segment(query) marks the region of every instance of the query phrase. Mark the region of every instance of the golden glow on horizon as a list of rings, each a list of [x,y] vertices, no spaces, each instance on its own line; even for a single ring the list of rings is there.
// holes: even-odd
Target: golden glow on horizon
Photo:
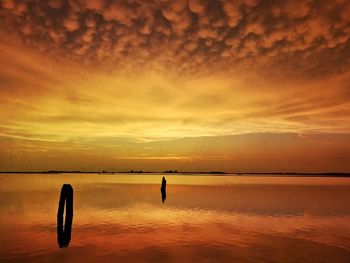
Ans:
[[[310,169],[348,171],[350,167],[345,156],[350,150],[338,142],[349,142],[350,122],[350,105],[348,84],[350,80],[350,72],[344,69],[349,61],[343,60],[334,65],[331,59],[320,60],[327,56],[333,59],[341,54],[346,58],[349,34],[346,30],[347,17],[342,14],[348,10],[346,4],[333,5],[342,20],[337,24],[340,31],[331,36],[327,35],[327,43],[318,46],[311,52],[304,51],[315,47],[318,36],[326,33],[318,30],[318,24],[327,23],[305,7],[306,26],[312,26],[313,31],[300,31],[301,24],[292,25],[293,38],[303,36],[308,49],[295,40],[281,49],[277,48],[278,36],[269,31],[265,24],[251,21],[249,15],[245,18],[237,16],[238,20],[245,19],[249,26],[242,26],[233,19],[230,8],[223,4],[223,9],[227,14],[227,29],[234,24],[241,30],[236,40],[246,46],[233,55],[233,48],[220,51],[209,43],[215,39],[231,45],[234,41],[228,34],[223,41],[203,24],[193,36],[179,33],[181,21],[174,17],[182,7],[170,5],[162,8],[165,18],[178,26],[173,25],[169,43],[134,44],[144,41],[148,31],[142,28],[138,33],[130,31],[129,25],[132,21],[124,20],[113,11],[108,12],[104,7],[93,7],[94,1],[88,1],[86,9],[76,10],[72,3],[69,12],[75,13],[64,21],[63,31],[55,32],[50,25],[46,28],[32,17],[32,9],[17,13],[17,4],[11,5],[4,1],[0,14],[7,29],[1,27],[2,33],[8,33],[0,44],[1,95],[0,130],[2,153],[6,160],[1,163],[0,170],[46,169],[52,165],[51,160],[44,164],[37,164],[45,161],[45,157],[62,159],[64,151],[70,156],[81,155],[76,162],[76,169],[101,169],[105,166],[115,169],[119,167],[134,169],[132,161],[139,160],[137,167],[147,170],[165,160],[169,162],[160,167],[191,169],[231,170],[237,167],[249,170],[246,159],[256,163],[252,170],[275,170],[273,160],[266,166],[260,160],[282,155],[284,159],[280,169],[305,170],[306,164],[288,168],[288,159],[292,159],[318,149],[321,156]],[[111,26],[117,33],[120,28],[113,20],[123,24],[123,34],[111,50],[105,47],[110,40],[105,30]],[[100,49],[93,50],[92,40],[86,35],[80,35],[73,41],[75,31],[88,33],[94,28],[94,36],[101,35],[104,42],[99,44]],[[257,46],[267,48],[266,40],[272,41],[270,53],[257,53],[249,33],[262,40]],[[267,148],[261,139],[258,149],[246,149],[250,143],[270,134],[276,137]],[[199,3],[190,3],[189,11],[196,16],[212,18]],[[66,41],[59,44],[42,40],[34,34],[35,30],[46,30],[54,41]],[[85,12],[91,19],[80,25],[74,17]],[[307,149],[309,139],[304,139],[304,134],[307,138],[323,136],[318,143],[313,142],[313,150]],[[297,62],[283,57],[296,52],[304,52]],[[128,54],[121,52],[129,45],[120,43],[121,39],[133,41]],[[31,34],[20,19],[25,13],[28,17]],[[97,25],[93,14],[100,12],[105,20]],[[260,6],[246,3],[246,9],[252,11]],[[82,163],[85,158],[96,161],[92,166]],[[175,35],[178,42],[183,40],[184,44],[173,47]],[[202,144],[184,142],[183,137],[192,141],[201,140]],[[40,5],[43,10],[62,7]],[[149,39],[159,40],[156,33],[150,33]],[[296,139],[305,147],[289,144]],[[285,28],[278,31],[281,37],[289,31]],[[154,7],[148,6],[141,12],[149,13]],[[203,39],[209,41],[204,49],[200,44]],[[64,40],[59,40],[56,32],[65,35]],[[315,61],[309,55],[319,56],[320,61]],[[211,137],[218,138],[220,147],[213,141]],[[277,61],[282,57],[286,62],[282,65]],[[72,46],[83,42],[81,49]],[[332,159],[323,167],[322,161]],[[261,17],[266,19],[267,14],[260,12]],[[158,44],[159,52],[152,53]],[[216,160],[206,167],[208,160]],[[89,49],[92,53],[83,53],[85,49]],[[336,162],[336,156],[341,156],[340,161]],[[8,32],[11,27],[15,28],[14,32]],[[262,148],[271,152],[264,154]],[[153,161],[151,166],[144,161]],[[285,14],[287,20],[292,14]],[[166,35],[167,29],[160,29]],[[98,161],[97,154],[104,161]],[[279,144],[283,149],[276,150]],[[234,62],[226,61],[231,57]],[[154,30],[158,28],[155,21]]]
[[[340,111],[347,111],[350,103],[341,97],[344,91],[346,76],[324,81],[309,81],[301,88],[302,83],[285,83],[283,90],[276,92],[282,84],[278,82],[270,83],[266,80],[247,80],[248,76],[236,75],[224,78],[220,76],[209,76],[193,78],[176,78],[172,76],[161,75],[155,72],[147,72],[137,75],[120,75],[116,73],[97,73],[62,65],[55,65],[51,70],[42,66],[54,62],[31,56],[30,59],[13,60],[13,70],[35,68],[35,77],[23,75],[21,81],[27,83],[29,87],[6,87],[1,101],[6,105],[2,129],[5,136],[44,141],[62,142],[79,138],[89,140],[111,137],[133,138],[144,141],[190,137],[234,135],[260,132],[279,133],[289,132],[306,133],[344,132],[348,132],[347,116],[338,116],[345,121],[334,124],[322,121],[326,117]],[[314,120],[302,121],[305,115],[313,116]],[[338,84],[331,90],[324,88],[332,84]],[[17,130],[17,134],[11,134],[11,130]],[[14,51],[7,56],[16,56]],[[298,102],[304,106],[299,107]],[[307,93],[303,90],[307,87]]]

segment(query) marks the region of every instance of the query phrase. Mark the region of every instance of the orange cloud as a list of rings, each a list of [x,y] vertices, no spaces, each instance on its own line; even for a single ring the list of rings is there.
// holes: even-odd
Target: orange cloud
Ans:
[[[2,39],[0,43],[0,80],[1,86],[0,133],[8,145],[19,151],[17,146],[31,142],[30,151],[35,151],[35,145],[48,144],[41,148],[54,156],[58,144],[66,150],[68,145],[95,150],[108,148],[111,138],[121,138],[133,141],[127,145],[138,150],[124,152],[118,148],[111,153],[123,161],[139,159],[143,164],[160,159],[167,164],[176,161],[180,167],[198,167],[207,160],[220,167],[219,159],[233,162],[237,155],[228,150],[215,154],[215,143],[209,142],[208,154],[197,144],[190,149],[178,142],[185,151],[179,150],[174,154],[160,149],[149,155],[139,147],[146,142],[176,140],[191,138],[221,137],[263,133],[279,135],[284,134],[346,134],[350,133],[349,118],[350,45],[349,16],[349,1],[282,1],[144,1],[138,0],[116,1],[1,1],[0,13]],[[329,158],[333,151],[339,156],[348,151],[338,145],[323,152],[319,160]],[[254,149],[241,153],[265,168]],[[307,151],[300,147],[283,156],[287,159]],[[240,159],[243,168],[245,161]],[[270,155],[279,155],[278,151]]]
[[[148,4],[143,1],[80,1],[70,0],[67,5],[60,1],[18,3],[13,1],[4,1],[0,12],[3,22],[3,29],[8,28],[32,46],[42,47],[52,41],[50,49],[68,56],[73,55],[79,61],[83,60],[92,63],[104,63],[111,61],[112,65],[122,67],[120,60],[133,60],[133,66],[141,66],[149,63],[150,57],[155,58],[165,65],[167,61],[172,60],[172,66],[178,69],[182,74],[196,66],[197,72],[209,67],[211,71],[221,70],[223,64],[235,68],[242,65],[242,59],[247,67],[264,68],[267,64],[275,70],[282,70],[291,73],[296,70],[298,74],[311,75],[319,68],[327,67],[329,73],[348,68],[348,61],[340,58],[347,57],[349,33],[348,27],[349,1],[302,1],[297,4],[293,1],[276,2],[252,1],[156,1]],[[81,46],[81,35],[90,40],[88,45]],[[312,55],[313,69],[308,68],[303,65],[309,63]],[[196,49],[189,49],[186,43],[195,43]],[[97,37],[91,38],[91,27],[96,29],[95,33]],[[329,60],[329,53],[337,55],[337,59]],[[280,65],[280,60],[284,61],[282,69]],[[175,41],[180,42],[176,45],[171,45]],[[148,54],[151,56],[143,56],[139,54]]]

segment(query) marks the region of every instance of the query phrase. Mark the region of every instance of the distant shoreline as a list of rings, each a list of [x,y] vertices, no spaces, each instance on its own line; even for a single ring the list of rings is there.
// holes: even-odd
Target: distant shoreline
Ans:
[[[103,175],[126,174],[149,174],[188,175],[197,175],[220,176],[272,176],[281,177],[285,176],[296,177],[350,177],[350,173],[328,172],[312,173],[308,172],[304,173],[298,172],[259,172],[261,173],[253,172],[231,172],[209,171],[203,171],[199,172],[193,171],[189,172],[183,171],[165,171],[161,172],[149,171],[91,171],[65,171],[51,170],[49,171],[0,171],[0,174],[73,174],[71,173],[80,174],[98,174]]]

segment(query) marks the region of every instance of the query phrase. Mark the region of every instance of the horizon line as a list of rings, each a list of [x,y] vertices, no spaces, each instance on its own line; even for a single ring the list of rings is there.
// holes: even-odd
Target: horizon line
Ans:
[[[16,173],[23,174],[33,174],[37,173],[42,174],[80,173],[97,174],[149,174],[153,173],[158,174],[197,174],[220,175],[311,175],[309,176],[315,175],[332,176],[330,175],[341,176],[350,176],[350,172],[334,172],[330,171],[322,172],[235,172],[213,171],[180,171],[176,170],[154,171],[133,170],[123,171],[108,171],[104,170],[100,171],[92,171],[70,170],[47,170],[45,171],[0,171],[0,174],[4,174],[8,173],[12,174]]]

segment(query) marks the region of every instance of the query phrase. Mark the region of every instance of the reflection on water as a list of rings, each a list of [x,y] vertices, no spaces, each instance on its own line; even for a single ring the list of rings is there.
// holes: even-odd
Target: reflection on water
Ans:
[[[163,204],[159,197],[159,186],[162,175],[84,175],[80,174],[64,175],[4,175],[0,176],[0,235],[0,262],[176,262],[262,262],[350,262],[350,188],[350,178],[324,178],[250,177],[218,176],[214,177],[167,175],[167,193],[172,197]],[[69,248],[61,250],[57,247],[56,226],[57,201],[60,197],[60,190],[63,183],[70,183],[74,188],[74,226]]]

